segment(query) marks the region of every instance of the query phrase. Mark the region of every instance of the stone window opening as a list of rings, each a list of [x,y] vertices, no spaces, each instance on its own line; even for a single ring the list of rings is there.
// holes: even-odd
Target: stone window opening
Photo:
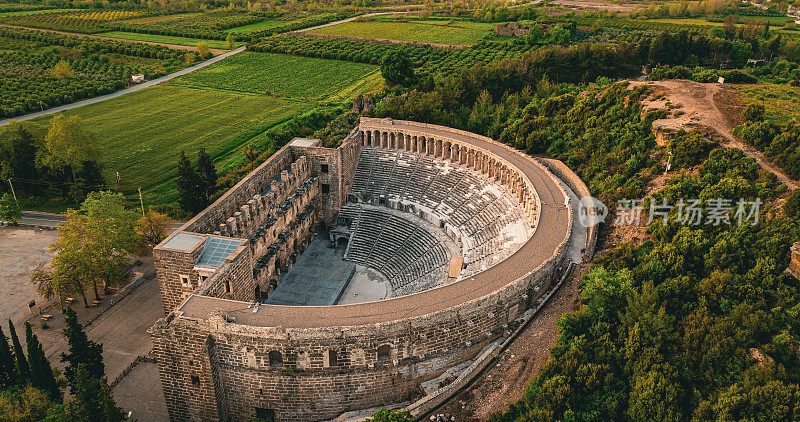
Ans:
[[[283,366],[283,358],[282,354],[278,351],[270,351],[269,356],[269,362],[270,366],[275,367],[279,367]]]
[[[196,375],[192,375],[191,378],[192,385],[195,386],[195,387],[200,386],[200,380],[198,376]]]
[[[186,286],[190,286],[191,284],[190,277],[187,275],[179,275],[180,280],[182,285]]]
[[[225,284],[225,288],[226,294],[231,294],[232,289],[231,288],[230,280],[228,279],[226,279]]]
[[[377,360],[380,361],[386,361],[390,360],[391,356],[391,346],[387,344],[378,347],[377,352]]]
[[[321,164],[321,172],[323,173],[327,173],[329,172],[329,168],[328,164]]]
[[[323,184],[321,185],[322,193],[329,193],[330,191],[330,185],[328,184]]]
[[[338,355],[336,351],[334,350],[329,350],[328,355],[328,366],[331,367],[337,367],[338,365]]]

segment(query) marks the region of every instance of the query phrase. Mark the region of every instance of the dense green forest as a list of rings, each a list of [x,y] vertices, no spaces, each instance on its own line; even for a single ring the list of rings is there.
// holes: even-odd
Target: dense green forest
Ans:
[[[789,86],[800,86],[800,39],[795,28],[757,19],[726,18],[734,13],[773,18],[787,6],[778,2],[765,10],[731,1],[682,2],[648,7],[630,15],[603,13],[546,13],[534,7],[431,3],[438,16],[424,18],[500,22],[516,21],[532,25],[528,36],[504,37],[493,33],[462,49],[284,33],[352,15],[370,6],[394,4],[369,0],[288,3],[272,2],[165,1],[147,6],[128,0],[115,5],[60,1],[0,8],[19,11],[64,6],[80,6],[81,10],[14,16],[9,23],[86,33],[115,30],[222,40],[235,28],[271,21],[269,25],[229,36],[250,43],[249,50],[381,65],[388,87],[367,95],[375,107],[362,114],[433,123],[484,134],[530,154],[559,158],[580,175],[595,196],[614,209],[624,199],[646,197],[675,203],[692,197],[703,201],[761,201],[757,224],[683,224],[677,212],[643,230],[640,240],[605,245],[611,222],[602,229],[599,255],[581,282],[581,309],[558,320],[559,338],[546,365],[529,384],[522,399],[491,417],[491,421],[720,420],[800,420],[800,282],[786,273],[790,245],[800,239],[800,193],[792,194],[739,150],[720,147],[697,132],[678,132],[666,146],[657,146],[651,122],[665,116],[665,111],[643,112],[641,101],[652,93],[623,81],[651,68],[650,80],[681,78],[710,83],[723,76],[728,83],[772,82]],[[196,54],[162,47],[0,27],[0,117],[13,116],[121,89],[135,72],[153,77],[198,61]],[[50,125],[11,124],[0,129],[0,176],[15,179],[21,192],[78,202],[106,184],[99,172],[103,160],[88,147],[70,160],[57,141],[70,132],[75,145],[94,145],[93,135],[81,129],[81,120],[54,119]],[[199,203],[187,204],[197,191],[181,188],[184,209],[195,213],[296,136],[318,137],[333,147],[356,125],[360,114],[338,104],[316,105],[249,135],[240,165],[208,183]],[[757,104],[747,108],[735,134],[770,158],[794,178],[800,178],[800,123],[774,120]],[[63,404],[57,386],[48,398],[18,378],[25,367],[3,366],[3,356],[23,356],[22,351],[6,352],[5,336],[0,335],[0,404],[19,405],[17,397],[39,397],[60,413],[80,411]],[[87,382],[94,395],[107,400],[101,371]],[[665,172],[669,159],[673,164],[663,188],[650,192],[647,185]],[[657,18],[697,18],[706,17],[695,26]],[[65,377],[73,388],[82,381],[73,373]],[[109,405],[112,420],[120,419],[116,406]],[[185,156],[181,168],[194,170]],[[203,151],[205,167],[214,168]]]
[[[797,420],[800,416],[797,313],[800,308],[800,287],[796,279],[782,273],[788,264],[788,249],[800,236],[800,226],[773,203],[786,190],[739,150],[715,147],[697,133],[679,133],[668,148],[675,151],[673,177],[652,197],[676,202],[681,198],[763,201],[758,225],[682,225],[671,215],[667,224],[652,224],[644,242],[623,243],[601,255],[583,281],[581,310],[559,320],[560,337],[547,364],[526,390],[524,399],[491,418],[495,421],[562,420]],[[648,93],[600,78],[592,85],[554,84],[547,79],[541,63],[558,63],[560,79],[578,83],[583,76],[608,74],[615,67],[591,66],[564,57],[536,62],[537,52],[520,60],[481,67],[399,95],[379,105],[376,114],[458,127],[493,137],[530,152],[562,159],[586,181],[594,194],[613,207],[621,198],[641,198],[652,175],[664,172],[665,148],[657,148],[649,126],[659,113],[642,114],[639,100]],[[598,46],[580,56],[590,63],[602,62],[607,52]]]

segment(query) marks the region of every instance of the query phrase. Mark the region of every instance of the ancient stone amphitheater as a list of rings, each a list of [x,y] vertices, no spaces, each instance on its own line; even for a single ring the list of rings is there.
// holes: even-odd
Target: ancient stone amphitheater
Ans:
[[[165,314],[150,331],[171,420],[244,420],[254,417],[283,421],[332,419],[348,411],[417,400],[423,396],[421,385],[466,362],[472,362],[490,343],[509,336],[521,322],[523,313],[540,303],[568,262],[567,251],[573,231],[568,187],[581,181],[562,166],[555,169],[563,183],[543,163],[482,136],[449,128],[405,121],[364,118],[337,148],[323,148],[318,140],[296,138],[209,207],[162,242],[154,251]]]

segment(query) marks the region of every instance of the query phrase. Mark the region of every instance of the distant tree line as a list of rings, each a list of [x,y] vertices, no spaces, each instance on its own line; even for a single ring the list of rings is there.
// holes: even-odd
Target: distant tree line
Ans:
[[[47,128],[28,122],[12,122],[0,128],[0,175],[4,181],[3,188],[5,192],[11,191],[7,180],[11,180],[18,195],[26,195],[59,196],[73,203],[80,203],[90,191],[101,189],[106,185],[101,172],[100,154],[96,146],[95,136],[85,129],[80,118],[76,116],[67,117],[62,115],[55,115]]]

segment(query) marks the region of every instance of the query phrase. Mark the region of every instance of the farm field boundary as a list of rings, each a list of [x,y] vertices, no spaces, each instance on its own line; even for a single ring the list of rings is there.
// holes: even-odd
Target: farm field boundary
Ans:
[[[404,41],[392,39],[360,37],[356,36],[350,36],[327,34],[320,33],[302,32],[295,35],[318,38],[337,39],[343,39],[355,41],[368,41],[402,45],[425,46],[441,49],[461,49],[468,48],[470,45],[443,44],[437,43],[431,43],[411,41]]]
[[[66,111],[83,106],[107,100],[118,97],[141,90],[189,73],[202,68],[236,54],[240,53],[245,50],[245,46],[239,48],[212,58],[206,61],[159,78],[128,88],[109,94],[52,108],[46,110],[4,120],[0,120],[0,126],[7,124],[14,120],[18,121],[27,120],[48,115]]]
[[[96,39],[119,41],[129,41],[129,42],[163,46],[174,49],[197,51],[196,46],[183,45],[160,42],[127,39],[93,34],[87,34],[47,29],[19,26],[0,23],[0,26],[12,28],[54,33],[73,36],[77,36]],[[228,50],[216,49],[218,48],[210,48],[209,51],[216,56],[224,53]],[[197,40],[200,41],[208,41],[206,40]]]
[[[323,27],[317,28],[307,32],[314,35],[329,35],[347,37],[355,39],[399,41],[405,43],[415,43],[436,46],[456,46],[460,47],[472,45],[491,34],[496,24],[479,22],[461,21],[452,21],[435,19],[419,20],[391,20],[385,16],[372,15],[370,20],[353,20]]]
[[[225,41],[213,40],[163,35],[158,35],[119,31],[113,31],[98,34],[98,36],[127,41],[138,42],[142,41],[162,45],[171,45],[195,47],[198,42],[206,42],[211,49],[215,49],[220,51],[227,50]],[[242,42],[236,42],[235,47],[241,46]]]

